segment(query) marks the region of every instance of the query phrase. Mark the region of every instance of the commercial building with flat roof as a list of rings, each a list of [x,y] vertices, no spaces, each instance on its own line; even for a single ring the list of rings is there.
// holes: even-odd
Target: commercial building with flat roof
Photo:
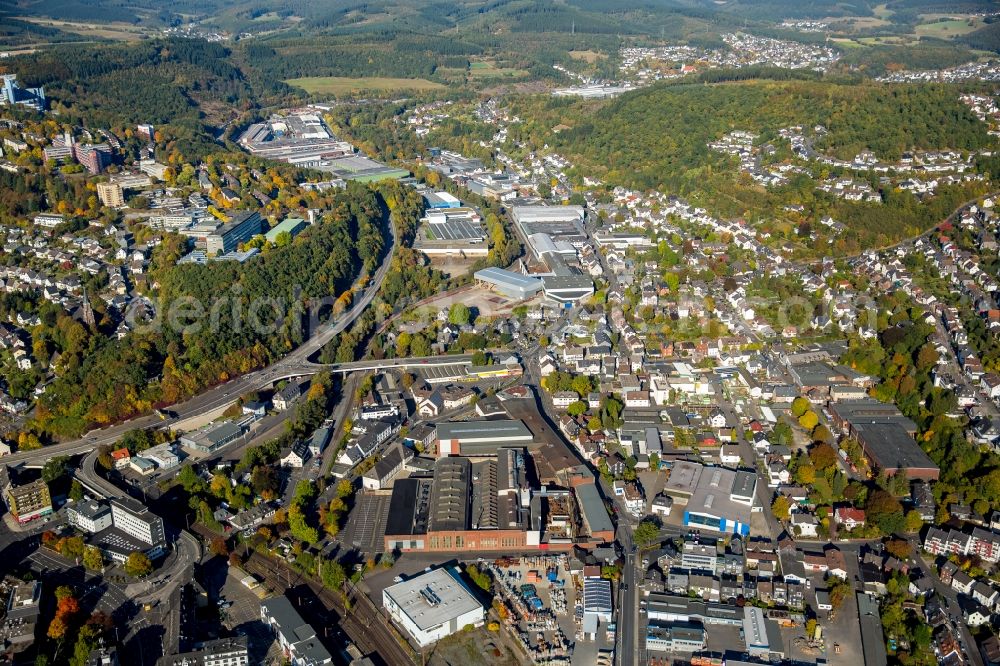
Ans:
[[[479,456],[495,456],[500,447],[526,446],[533,441],[533,435],[523,422],[518,420],[495,420],[491,421],[477,421],[447,422],[437,424],[437,455],[440,457],[461,455],[474,457]]]
[[[5,646],[16,652],[24,650],[34,642],[36,626],[40,616],[40,602],[42,590],[42,585],[40,580],[15,584],[6,603],[6,613],[1,627],[5,640]]]
[[[236,249],[239,244],[249,240],[262,232],[264,224],[260,214],[255,211],[243,211],[236,214],[227,222],[205,237],[206,251],[209,256],[214,256],[218,254],[224,254]]]
[[[297,236],[302,230],[306,228],[307,224],[302,218],[291,217],[284,220],[270,229],[264,234],[265,238],[268,242],[275,243],[279,235],[287,232],[291,238]]]
[[[668,625],[659,623],[648,623],[645,640],[647,650],[661,652],[676,652],[691,653],[706,649],[706,632],[704,626],[696,623],[673,623]]]
[[[110,505],[97,500],[81,500],[70,505],[66,511],[69,524],[84,532],[91,533],[99,532],[112,526],[113,522]]]
[[[733,470],[720,467],[710,467],[686,461],[676,461],[663,491],[675,499],[678,504],[684,504],[684,526],[734,534],[749,535],[750,518],[755,498],[757,477],[753,473]]]
[[[181,435],[180,440],[181,447],[202,453],[213,453],[222,447],[235,441],[245,433],[245,428],[238,423],[227,421]]]
[[[940,475],[940,469],[920,447],[915,438],[917,428],[915,423],[900,412],[895,406],[869,399],[831,403],[829,407],[834,423],[861,444],[863,452],[879,470],[883,470],[890,474],[903,473],[909,478],[926,481],[936,481]]]
[[[390,616],[413,638],[420,647],[425,647],[470,625],[475,626],[482,624],[485,618],[485,608],[462,581],[458,573],[452,568],[438,568],[420,574],[410,579],[385,588],[382,595],[384,607]]]
[[[703,601],[699,599],[664,593],[651,592],[647,597],[647,612],[649,621],[680,622],[696,622],[706,625],[717,625],[742,626],[744,615],[743,608],[733,605]]]
[[[541,279],[494,267],[490,267],[476,272],[473,277],[480,285],[485,286],[511,298],[522,300],[530,298],[542,291],[544,285]]]

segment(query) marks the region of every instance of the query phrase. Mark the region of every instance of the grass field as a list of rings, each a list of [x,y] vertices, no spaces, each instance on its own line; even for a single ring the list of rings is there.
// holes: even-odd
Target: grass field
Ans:
[[[284,81],[290,85],[300,87],[310,93],[329,94],[342,94],[360,91],[430,90],[441,89],[446,87],[439,83],[423,79],[375,77],[354,78],[344,77],[305,77]]]
[[[470,63],[469,75],[473,78],[478,79],[494,79],[523,76],[527,74],[525,70],[510,68],[497,67],[496,63],[489,61],[475,61]]]
[[[894,13],[892,10],[888,9],[887,4],[880,4],[873,8],[873,12],[876,17],[882,19],[887,19],[891,17]]]
[[[592,50],[576,50],[572,51],[569,51],[569,56],[575,60],[580,60],[592,64],[601,59],[607,57],[603,54]]]
[[[972,32],[982,26],[977,20],[956,19],[952,19],[921,24],[915,27],[915,32],[918,36],[922,36],[938,38],[952,38]]]
[[[831,42],[832,41],[840,47],[848,49],[864,48],[864,46],[853,39],[849,38],[832,38]]]
[[[99,23],[77,22],[25,16],[18,19],[54,28],[88,37],[121,41],[137,41],[145,38],[147,34],[144,29],[127,23]]]
[[[889,25],[889,21],[875,16],[867,17],[829,17],[824,20],[833,27],[844,29],[862,31],[882,27]]]

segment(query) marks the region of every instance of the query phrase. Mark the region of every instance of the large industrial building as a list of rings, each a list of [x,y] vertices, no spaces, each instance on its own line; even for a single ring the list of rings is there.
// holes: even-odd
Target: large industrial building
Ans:
[[[414,476],[394,481],[384,536],[384,551],[452,552],[456,550],[499,552],[538,550],[568,551],[574,547],[591,548],[614,539],[614,527],[591,477],[581,480],[570,488],[543,487],[532,488],[529,481],[529,469],[533,461],[525,449],[497,447],[493,444],[484,458],[477,460],[459,456],[443,457],[436,461],[432,476]]]
[[[533,441],[533,435],[523,422],[516,420],[484,421],[441,422],[436,426],[437,440],[437,453],[439,457],[460,455],[469,457],[486,456],[495,456],[501,447],[511,447],[526,446]]]
[[[414,247],[429,256],[450,256],[483,257],[488,254],[488,237],[479,213],[475,208],[461,206],[428,209],[421,221],[421,230],[414,241]]]
[[[545,297],[551,301],[568,306],[591,296],[595,292],[592,277],[570,267],[569,262],[575,262],[578,257],[578,249],[586,243],[587,237],[583,227],[585,212],[581,206],[514,206],[511,215],[526,242],[534,261],[544,265],[546,270],[534,271],[530,275],[541,279]]]
[[[522,300],[531,298],[543,290],[543,284],[541,279],[494,267],[478,270],[474,275],[476,282],[510,298]]]
[[[671,470],[671,474],[664,488],[666,494],[674,499],[675,504],[684,508],[683,525],[694,528],[748,536],[752,509],[755,499],[757,476],[751,472],[733,470],[721,467],[710,467],[686,461],[677,461]]]
[[[585,215],[584,207],[578,206],[556,206],[530,205],[528,206],[515,206],[512,210],[512,216],[515,222],[523,228],[533,224],[555,224],[562,223],[579,224],[583,222]]]
[[[900,412],[894,405],[879,402],[872,399],[832,402],[829,407],[833,422],[847,434],[855,438],[861,445],[864,453],[877,469],[891,474],[902,473],[912,480],[937,481],[941,470],[920,447],[915,438],[916,424]]]
[[[485,621],[485,610],[482,604],[462,581],[458,573],[450,568],[437,568],[420,574],[410,579],[385,588],[382,593],[383,605],[388,613],[422,648],[469,626],[478,626]]]
[[[306,167],[334,174],[344,179],[368,182],[391,178],[401,178],[409,176],[409,171],[389,167],[357,153],[352,145],[335,137],[319,115],[309,112],[286,115],[272,115],[266,122],[252,124],[239,136],[238,143],[254,156],[282,161],[301,167]]]

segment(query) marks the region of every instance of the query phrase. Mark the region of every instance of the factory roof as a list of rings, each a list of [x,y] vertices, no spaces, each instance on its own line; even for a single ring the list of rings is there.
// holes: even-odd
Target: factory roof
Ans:
[[[526,289],[536,287],[539,283],[539,279],[499,268],[493,267],[478,270],[474,275],[474,279],[478,280],[496,283],[502,283],[517,287]]]
[[[483,606],[480,603],[452,570],[447,568],[438,568],[418,575],[410,579],[385,588],[384,595],[394,603],[420,630],[425,631],[459,618]]]
[[[492,420],[490,421],[477,421],[447,422],[437,424],[437,435],[439,440],[452,439],[458,439],[464,442],[487,441],[531,441],[533,437],[531,433],[521,420]]]

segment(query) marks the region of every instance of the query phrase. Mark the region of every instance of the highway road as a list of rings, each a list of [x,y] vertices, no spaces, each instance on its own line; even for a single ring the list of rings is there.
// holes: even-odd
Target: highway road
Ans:
[[[51,457],[59,455],[77,455],[90,452],[103,445],[116,443],[125,433],[135,429],[170,427],[219,410],[232,403],[238,396],[270,386],[281,380],[293,377],[311,376],[322,370],[339,373],[390,368],[417,368],[435,366],[468,365],[471,361],[471,355],[454,355],[325,364],[313,363],[309,359],[340,333],[347,329],[364,311],[376,296],[388,270],[398,245],[394,230],[390,223],[391,247],[381,265],[351,308],[337,315],[334,320],[323,325],[302,345],[272,365],[221,384],[172,407],[172,416],[164,421],[154,415],[147,415],[91,432],[86,437],[59,443],[36,450],[15,453],[5,457],[3,462],[12,466],[23,464],[39,466]]]

